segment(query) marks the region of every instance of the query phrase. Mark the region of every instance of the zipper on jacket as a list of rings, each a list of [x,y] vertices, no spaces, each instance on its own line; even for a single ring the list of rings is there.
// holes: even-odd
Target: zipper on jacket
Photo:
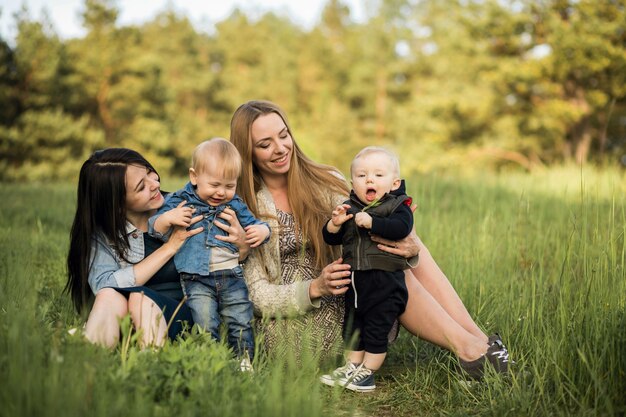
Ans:
[[[361,258],[361,246],[362,240],[360,235],[358,225],[357,227],[356,222],[354,222],[354,226],[356,230],[356,247],[355,254],[354,258],[356,259],[356,270],[360,270],[362,269]]]
[[[351,273],[351,283],[354,293],[354,308],[357,309],[357,300],[358,296],[355,284],[355,275],[353,270]]]

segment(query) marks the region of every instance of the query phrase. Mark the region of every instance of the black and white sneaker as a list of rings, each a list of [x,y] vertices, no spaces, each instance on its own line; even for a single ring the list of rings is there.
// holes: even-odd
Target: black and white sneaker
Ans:
[[[509,364],[510,364],[508,351],[497,334],[489,337],[489,346],[487,352],[476,360],[468,361],[459,360],[462,370],[471,378],[477,380],[482,380],[485,371],[484,368],[487,361],[498,373],[505,374],[509,374]]]
[[[369,392],[375,390],[376,386],[375,381],[374,371],[367,368],[361,364],[351,376],[350,378],[346,379],[341,379],[337,381],[337,383],[350,390],[358,392]]]
[[[499,333],[495,333],[491,335],[490,335],[488,339],[488,345],[490,346],[494,343],[498,342],[500,345],[501,350],[507,351],[506,352],[507,356],[509,355],[506,347],[503,342]],[[509,357],[508,358],[508,364],[509,366],[514,365],[517,363]]]
[[[332,373],[323,375],[320,377],[320,381],[325,384],[330,386],[334,386],[336,382],[341,381],[347,381],[358,368],[358,366],[349,361],[343,366],[336,368]]]
[[[488,337],[488,343],[486,343],[490,346],[493,343],[497,341],[498,341],[502,343],[501,335],[500,337],[499,333],[494,333]]]

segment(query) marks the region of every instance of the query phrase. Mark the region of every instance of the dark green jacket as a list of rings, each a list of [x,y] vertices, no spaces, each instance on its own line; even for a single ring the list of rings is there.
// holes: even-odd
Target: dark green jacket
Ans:
[[[380,200],[380,204],[365,211],[372,216],[372,230],[358,227],[353,218],[344,223],[338,233],[332,234],[324,226],[323,233],[326,243],[334,245],[343,244],[343,254],[344,262],[351,265],[352,270],[359,271],[376,269],[386,271],[398,271],[410,268],[405,258],[400,256],[387,253],[378,249],[377,244],[371,240],[370,233],[392,240],[399,240],[405,237],[411,232],[413,225],[413,215],[409,206],[411,199],[405,193],[404,180],[399,189],[387,194]],[[360,201],[352,190],[349,200],[344,203],[351,206],[349,213],[355,214],[363,210],[367,206]]]

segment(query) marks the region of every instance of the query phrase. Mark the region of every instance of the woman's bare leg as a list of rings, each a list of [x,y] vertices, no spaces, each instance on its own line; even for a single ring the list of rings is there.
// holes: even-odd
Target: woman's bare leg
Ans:
[[[488,339],[487,335],[480,329],[471,317],[457,293],[443,272],[436,263],[426,246],[418,239],[420,249],[419,256],[419,262],[417,266],[411,270],[414,276],[451,317],[455,321],[470,333],[487,343]]]
[[[130,293],[128,305],[132,320],[137,330],[142,332],[142,338],[140,342],[141,347],[156,346],[163,346],[167,333],[167,324],[163,316],[161,309],[148,297],[141,293]]]
[[[417,336],[456,353],[462,360],[467,361],[475,360],[485,353],[488,347],[484,335],[480,336],[475,335],[467,330],[456,321],[430,293],[422,285],[413,275],[410,271],[406,271],[405,276],[409,296],[405,311],[399,318],[400,322],[408,331]]]
[[[85,336],[90,342],[102,345],[106,347],[112,348],[116,346],[119,340],[120,329],[119,324],[119,319],[128,313],[128,304],[126,298],[115,290],[111,288],[104,288],[99,291],[96,296],[85,327]]]

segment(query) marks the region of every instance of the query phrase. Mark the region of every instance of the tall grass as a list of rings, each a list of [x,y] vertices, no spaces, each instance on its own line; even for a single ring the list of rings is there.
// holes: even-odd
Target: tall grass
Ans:
[[[133,343],[128,351],[109,351],[86,343],[79,337],[69,335],[66,330],[81,323],[62,291],[66,279],[64,263],[75,197],[73,185],[0,185],[0,416],[72,415],[217,415],[221,416],[422,415],[618,415],[626,413],[626,287],[624,234],[626,230],[625,178],[622,172],[564,168],[533,174],[467,175],[463,177],[426,176],[407,179],[408,190],[418,204],[414,226],[482,328],[501,333],[517,365],[511,379],[489,377],[484,384],[461,384],[453,355],[403,332],[397,342],[392,346],[374,394],[359,395],[318,385],[319,368],[316,357],[261,359],[254,375],[239,373],[225,346],[211,342],[205,334],[195,334],[155,352],[138,350]]]

